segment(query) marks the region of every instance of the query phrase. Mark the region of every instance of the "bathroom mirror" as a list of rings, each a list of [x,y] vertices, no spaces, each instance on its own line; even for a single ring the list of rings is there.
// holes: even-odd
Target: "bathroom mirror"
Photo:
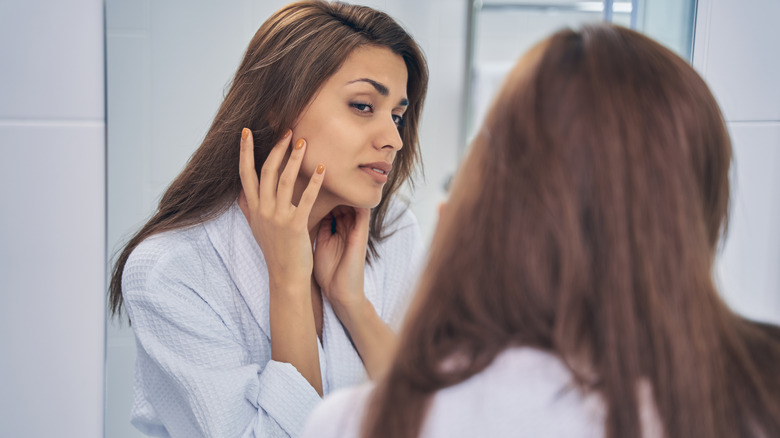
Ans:
[[[114,260],[115,252],[148,218],[167,185],[183,167],[204,136],[247,45],[261,23],[288,0],[228,0],[217,2],[194,2],[183,0],[105,0],[106,17],[108,240],[109,260]],[[422,125],[421,140],[426,179],[420,180],[411,202],[427,242],[436,223],[436,206],[444,198],[443,183],[454,171],[467,141],[508,66],[533,43],[554,30],[567,25],[576,26],[584,22],[607,19],[646,32],[690,60],[695,12],[695,0],[573,1],[377,0],[358,2],[389,12],[413,35],[423,49],[429,62],[430,83]],[[143,436],[129,424],[133,396],[135,339],[126,321],[107,320],[105,437],[124,438]]]

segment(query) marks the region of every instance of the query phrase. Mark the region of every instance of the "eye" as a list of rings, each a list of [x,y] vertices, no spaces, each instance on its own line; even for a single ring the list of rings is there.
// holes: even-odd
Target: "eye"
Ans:
[[[402,115],[395,115],[395,113],[392,117],[394,122],[395,122],[396,126],[401,127],[405,126],[405,117]]]
[[[373,107],[371,104],[358,102],[353,102],[349,105],[357,111],[357,112],[365,114],[369,114],[373,112]]]

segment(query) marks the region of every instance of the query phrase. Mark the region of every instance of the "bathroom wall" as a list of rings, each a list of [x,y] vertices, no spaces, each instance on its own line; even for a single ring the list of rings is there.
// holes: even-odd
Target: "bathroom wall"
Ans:
[[[732,173],[732,213],[729,233],[719,259],[717,273],[724,298],[738,312],[751,318],[780,323],[780,195],[780,67],[778,52],[780,45],[780,31],[776,24],[780,18],[780,3],[775,0],[755,0],[748,2],[733,0],[699,0],[694,56],[694,65],[708,82],[720,103],[732,137],[734,158]]]
[[[0,1],[0,193],[0,437],[66,437],[95,438],[103,436],[105,251],[105,146],[103,4],[101,0],[32,0],[24,1]]]

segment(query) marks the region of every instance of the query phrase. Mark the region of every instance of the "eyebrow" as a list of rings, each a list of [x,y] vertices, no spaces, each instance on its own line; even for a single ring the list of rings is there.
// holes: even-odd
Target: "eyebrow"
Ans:
[[[349,82],[346,84],[352,84],[358,82],[365,82],[371,84],[376,90],[379,94],[385,97],[389,95],[389,89],[384,85],[376,81],[369,78],[360,78]],[[399,103],[400,106],[408,106],[410,101],[406,98],[402,98]]]

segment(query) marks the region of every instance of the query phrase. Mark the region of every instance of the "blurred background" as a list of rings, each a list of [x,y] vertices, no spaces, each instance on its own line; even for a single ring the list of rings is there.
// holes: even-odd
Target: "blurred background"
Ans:
[[[141,437],[130,425],[135,342],[128,324],[105,319],[105,294],[108,269],[116,250],[150,215],[163,191],[201,142],[254,31],[287,0],[228,0],[217,2],[174,0],[37,0],[24,2],[0,0],[0,305],[0,436]],[[425,170],[407,196],[428,243],[436,225],[438,204],[446,199],[446,187],[503,76],[522,53],[547,34],[562,27],[603,20],[615,22],[650,35],[692,63],[712,88],[725,114],[734,143],[733,198],[730,232],[718,259],[716,274],[724,298],[736,311],[751,318],[780,323],[780,149],[780,56],[779,0],[614,0],[591,1],[368,0],[357,2],[389,12],[413,35],[427,56],[431,76],[420,136]]]

